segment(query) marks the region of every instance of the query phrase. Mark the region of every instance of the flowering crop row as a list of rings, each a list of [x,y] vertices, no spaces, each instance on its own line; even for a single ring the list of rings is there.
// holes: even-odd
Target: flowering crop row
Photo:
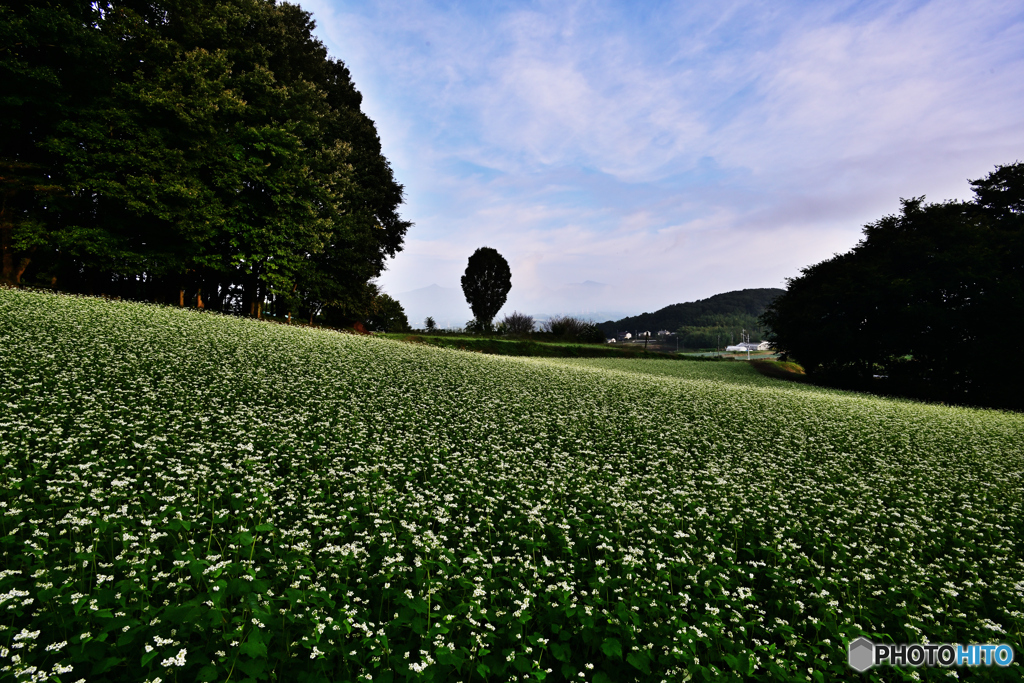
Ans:
[[[1024,416],[920,404],[785,384],[756,375],[746,365],[626,360],[557,361],[484,356],[153,306],[0,289],[0,680],[113,681],[373,680],[526,681],[836,680],[850,677],[845,644],[860,635],[897,642],[1006,642],[1024,654]],[[959,671],[885,668],[856,676],[860,680],[934,679]],[[1019,663],[984,677],[1021,680]]]

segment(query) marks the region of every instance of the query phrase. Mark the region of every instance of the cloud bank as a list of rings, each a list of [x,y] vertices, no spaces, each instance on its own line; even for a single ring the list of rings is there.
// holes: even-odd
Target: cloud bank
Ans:
[[[408,199],[402,214],[416,224],[380,282],[392,294],[428,287],[456,288],[469,255],[479,246],[493,246],[510,261],[514,283],[507,308],[548,313],[619,309],[635,313],[738,288],[781,286],[801,268],[852,247],[865,223],[897,210],[900,197],[927,195],[932,201],[969,197],[968,181],[1024,155],[1024,6],[1014,2],[799,3],[715,2],[614,3],[610,2],[465,2],[308,0],[301,3],[318,20],[318,35],[349,67]],[[570,286],[589,281],[607,284],[599,290]]]

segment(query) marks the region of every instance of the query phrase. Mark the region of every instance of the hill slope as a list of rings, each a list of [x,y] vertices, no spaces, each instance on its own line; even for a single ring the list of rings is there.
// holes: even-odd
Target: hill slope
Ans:
[[[718,294],[706,299],[671,305],[654,312],[624,318],[618,321],[608,321],[599,325],[609,338],[620,331],[649,331],[653,333],[663,329],[675,332],[681,328],[720,328],[727,335],[732,328],[744,328],[749,332],[753,332],[752,339],[756,339],[761,330],[757,320],[771,301],[786,291],[778,288],[760,288],[739,290]]]
[[[860,636],[904,642],[1005,642],[1021,648],[1020,586],[1024,584],[1024,512],[1021,501],[1024,416],[911,403],[778,382],[741,363],[625,360],[547,360],[488,356],[171,308],[0,289],[0,605],[1,678],[113,681],[510,681],[579,682],[851,680],[844,644]],[[984,668],[985,680],[1020,681],[1017,666]]]

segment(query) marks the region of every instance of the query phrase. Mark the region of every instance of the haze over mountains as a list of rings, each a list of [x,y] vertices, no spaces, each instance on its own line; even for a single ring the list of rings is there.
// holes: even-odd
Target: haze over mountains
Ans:
[[[785,291],[777,288],[747,289],[722,293],[700,300],[670,305],[652,313],[646,312],[635,316],[623,311],[603,309],[593,304],[610,285],[592,281],[571,283],[551,292],[550,299],[530,307],[505,305],[498,314],[496,322],[514,310],[532,315],[539,324],[554,315],[569,315],[597,322],[609,338],[621,330],[648,330],[653,332],[664,329],[674,332],[682,326],[726,325],[744,320],[747,326],[764,311],[769,302]],[[462,328],[473,316],[461,289],[457,287],[442,287],[436,284],[398,294],[395,298],[402,304],[412,328],[423,328],[425,317],[432,316],[439,328]]]
[[[585,319],[599,321],[627,317],[631,312],[606,308],[594,304],[611,285],[592,281],[580,283],[570,283],[551,291],[544,301],[509,302],[499,311],[496,322],[514,310],[531,315],[540,322],[554,315],[571,315]],[[460,287],[443,287],[436,284],[394,295],[403,307],[412,328],[422,328],[426,317],[431,316],[440,328],[455,328],[464,326],[473,316]]]

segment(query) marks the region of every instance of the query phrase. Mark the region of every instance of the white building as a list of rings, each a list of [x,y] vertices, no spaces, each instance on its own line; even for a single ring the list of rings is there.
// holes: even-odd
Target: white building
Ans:
[[[739,352],[741,353],[749,351],[762,351],[771,349],[770,343],[766,341],[763,341],[758,343],[745,342],[740,344],[727,346],[725,350],[728,352]]]

